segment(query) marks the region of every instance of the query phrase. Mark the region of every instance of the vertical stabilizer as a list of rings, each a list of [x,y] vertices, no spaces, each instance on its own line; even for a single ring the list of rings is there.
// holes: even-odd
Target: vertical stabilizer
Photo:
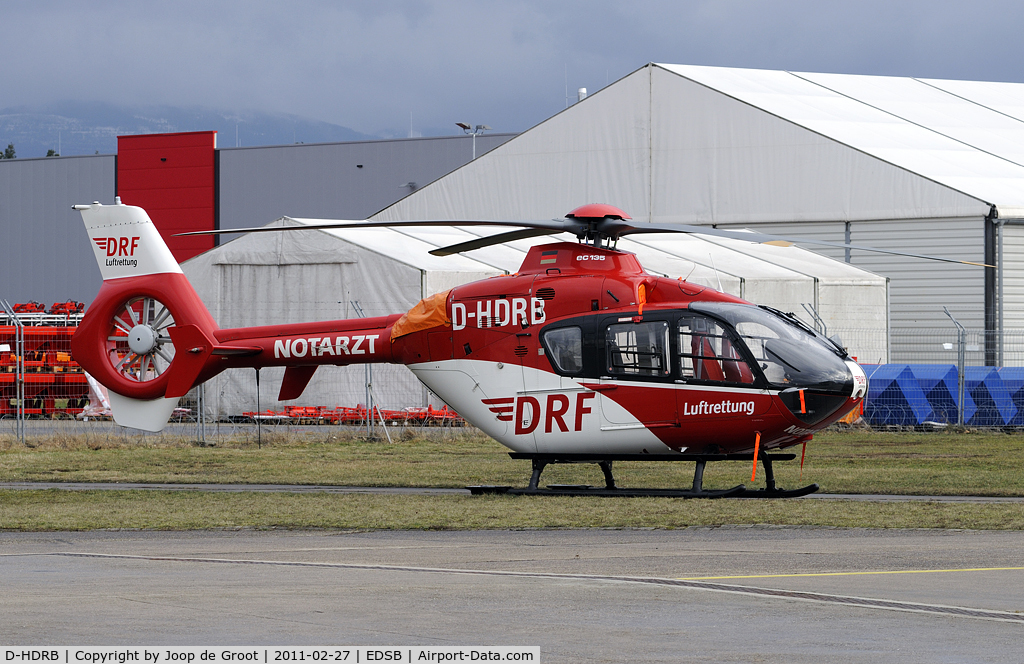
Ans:
[[[108,390],[113,418],[119,424],[149,431],[162,430],[181,395],[189,389],[202,367],[193,367],[183,360],[175,363],[175,348],[171,330],[185,326],[196,331],[190,338],[207,339],[217,326],[191,286],[145,210],[139,207],[123,205],[118,198],[114,205],[91,204],[73,206],[81,213],[104,283],[72,340],[72,351],[76,360]],[[168,385],[173,382],[175,396],[168,398]]]
[[[139,207],[123,205],[119,202],[111,206],[94,203],[90,205],[78,205],[72,206],[81,213],[104,281],[120,278],[170,273],[182,274],[181,270],[146,211]]]

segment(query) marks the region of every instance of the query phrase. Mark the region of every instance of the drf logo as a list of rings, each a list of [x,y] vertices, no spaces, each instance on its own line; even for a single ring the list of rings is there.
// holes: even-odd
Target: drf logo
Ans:
[[[544,420],[544,433],[552,433],[557,425],[559,432],[568,432],[569,428],[565,418],[569,414],[571,402],[569,395],[555,393],[546,395],[543,408],[539,397],[525,396],[480,400],[496,417],[499,421],[515,421],[515,435],[529,434],[534,432]],[[575,395],[575,407],[571,416],[574,426],[573,430],[578,432],[582,430],[583,416],[592,412],[592,407],[585,403],[596,396],[596,392],[580,392]]]
[[[100,250],[104,252],[107,257],[120,256],[134,256],[134,252],[138,248],[140,237],[105,237],[103,238],[94,238],[94,241]]]

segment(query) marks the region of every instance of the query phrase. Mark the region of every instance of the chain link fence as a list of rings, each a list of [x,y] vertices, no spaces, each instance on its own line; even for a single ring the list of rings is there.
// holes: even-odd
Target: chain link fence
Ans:
[[[858,349],[879,347],[879,334],[873,331],[855,330],[839,330],[839,335],[851,354],[856,356],[868,374],[869,389],[864,408],[864,418],[872,427],[893,428],[935,429],[956,425],[986,428],[1024,428],[1024,330],[1006,330],[999,334],[977,329],[960,328],[952,319],[948,328],[895,328],[890,331],[887,352],[866,354]]]
[[[89,388],[88,378],[71,356],[70,339],[81,319],[83,307],[75,302],[58,303],[49,308],[35,302],[11,305],[7,300],[0,300],[0,422],[4,423],[0,433],[5,433],[9,423],[19,440],[25,439],[25,423],[32,418],[53,420],[72,419],[87,409]]]
[[[829,329],[829,336],[838,336],[846,349],[860,364],[958,364],[959,330],[952,324],[947,328],[893,328],[887,335],[883,330],[865,329]],[[964,331],[965,366],[1024,366],[1024,330],[1005,330],[1002,335],[969,328]]]
[[[396,411],[364,407],[359,402],[343,406],[283,408],[280,412],[257,408],[257,401],[239,411],[215,416],[205,385],[195,388],[180,400],[167,428],[157,435],[121,427],[113,423],[105,391],[72,357],[70,341],[82,318],[84,307],[76,303],[58,303],[49,308],[36,302],[12,304],[0,298],[0,443],[14,441],[20,444],[37,436],[53,439],[104,440],[196,441],[200,443],[225,437],[259,442],[264,434],[303,433],[324,426],[344,427],[371,437],[387,438],[390,430],[400,434],[409,429],[452,430],[464,427],[464,421],[447,408],[412,408]],[[276,396],[276,385],[265,387]]]
[[[122,429],[113,423],[101,389],[71,357],[70,339],[83,315],[76,303],[58,303],[47,309],[35,303],[14,305],[0,299],[0,436],[22,441],[33,436],[76,436],[168,438],[200,441],[225,436],[258,439],[263,430],[294,433],[318,426],[345,426],[371,434],[393,429],[462,426],[462,422],[436,410],[425,418],[411,412],[407,418],[356,407],[306,408],[300,413],[237,413],[215,417],[202,387],[193,390],[181,400],[167,429],[159,435]],[[998,336],[975,328],[961,331],[953,323],[947,328],[896,328],[891,330],[829,329],[864,367],[869,377],[869,391],[864,407],[864,418],[871,426],[887,428],[930,428],[961,424],[974,427],[1024,428],[1024,330],[1009,330]]]

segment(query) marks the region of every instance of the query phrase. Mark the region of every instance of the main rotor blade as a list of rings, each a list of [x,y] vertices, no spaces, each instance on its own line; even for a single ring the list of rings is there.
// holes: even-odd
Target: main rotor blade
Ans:
[[[794,244],[806,244],[864,251],[943,262],[994,268],[995,266],[983,263],[899,251],[880,248],[803,238],[776,235],[745,231],[735,231],[683,224],[628,224],[628,228],[620,228],[625,223],[617,220],[619,235],[662,233],[672,233],[695,234],[741,240],[749,242],[777,246],[790,246]]]
[[[525,228],[550,229],[552,233],[574,228],[579,225],[567,219],[552,219],[548,220],[407,220],[385,221],[360,221],[350,220],[288,226],[267,226],[248,228],[238,228],[207,231],[195,231],[175,234],[174,237],[244,233],[275,232],[301,230],[321,230],[367,228],[410,227],[506,226]]]
[[[856,250],[951,263],[995,268],[990,264],[849,244],[745,231],[733,231],[697,225],[638,223],[617,218],[606,217],[599,219],[501,220],[450,220],[338,221],[289,226],[269,226],[180,233],[174,237],[187,236],[313,230],[407,227],[511,226],[525,230],[507,232],[433,250],[431,254],[440,256],[472,250],[508,241],[563,232],[575,234],[579,240],[601,238],[615,240],[622,236],[634,234],[677,233],[703,235],[778,246],[804,244]]]
[[[540,236],[556,234],[562,232],[561,229],[539,229],[527,229],[506,232],[490,236],[480,237],[476,239],[432,250],[428,253],[437,256],[445,256],[473,250],[506,242]]]

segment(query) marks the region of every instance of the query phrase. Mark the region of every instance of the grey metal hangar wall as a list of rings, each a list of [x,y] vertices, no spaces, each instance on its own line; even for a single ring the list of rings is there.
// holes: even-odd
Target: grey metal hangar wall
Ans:
[[[0,265],[0,297],[13,303],[35,301],[48,305],[69,299],[89,303],[99,290],[101,279],[80,214],[71,209],[72,204],[96,201],[113,202],[116,183],[116,158],[112,155],[0,160],[0,235],[4,249]]]
[[[453,136],[449,137],[218,149],[215,178],[218,224],[222,228],[264,225],[284,215],[363,219],[471,160],[472,136]],[[0,160],[0,233],[6,250],[0,264],[0,296],[13,302],[37,301],[48,304],[69,299],[90,303],[100,288],[101,279],[79,215],[70,208],[73,204],[97,201],[110,204],[117,193],[117,155],[91,155],[29,159]],[[514,135],[497,133],[477,137],[477,156],[508,140]]]

